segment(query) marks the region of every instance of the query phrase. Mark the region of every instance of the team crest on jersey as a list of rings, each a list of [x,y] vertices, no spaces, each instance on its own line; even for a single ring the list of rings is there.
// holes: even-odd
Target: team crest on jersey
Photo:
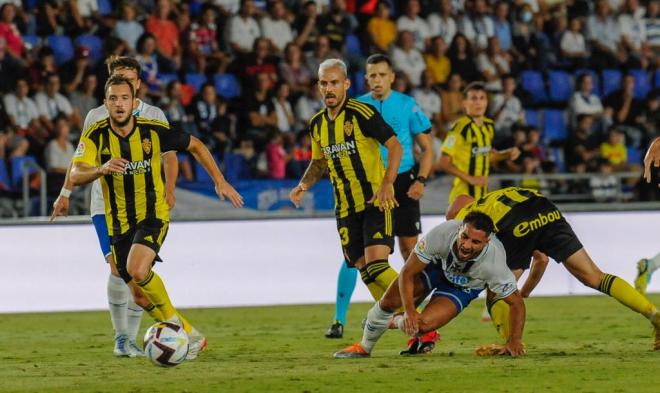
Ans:
[[[142,141],[142,147],[145,154],[150,154],[152,145],[151,140],[147,138],[144,138]]]
[[[353,123],[349,120],[344,123],[344,131],[346,135],[350,137],[352,135],[353,131]]]
[[[81,141],[78,146],[74,154],[75,157],[81,157],[84,155],[85,149],[85,143]]]

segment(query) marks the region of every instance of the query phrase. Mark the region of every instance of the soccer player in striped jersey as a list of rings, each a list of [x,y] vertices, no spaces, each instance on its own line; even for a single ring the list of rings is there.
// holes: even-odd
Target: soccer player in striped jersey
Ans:
[[[459,195],[468,195],[476,199],[480,198],[487,193],[488,179],[491,163],[497,162],[508,159],[515,160],[520,154],[519,148],[515,147],[501,151],[492,149],[492,143],[494,136],[493,121],[485,117],[488,104],[487,95],[484,84],[480,82],[473,82],[466,86],[463,92],[463,107],[465,115],[459,118],[452,126],[443,142],[441,150],[442,154],[435,166],[436,170],[441,170],[455,177],[449,199],[449,205]]]
[[[474,200],[467,196],[462,196],[455,201],[448,212],[447,219],[464,217],[472,212],[482,212],[491,217],[498,229],[497,236],[503,244],[506,251],[507,264],[518,280],[530,264],[530,260],[535,252],[540,252],[563,264],[566,269],[583,284],[610,296],[632,310],[641,314],[651,321],[655,333],[654,350],[660,350],[660,314],[656,307],[624,280],[616,276],[602,272],[586,251],[571,227],[557,207],[538,191],[516,187],[509,187],[486,194],[482,199]],[[509,306],[503,302],[489,302],[489,308],[493,322],[502,337],[508,337],[508,324]],[[538,281],[524,284],[528,288],[523,296],[528,296]]]
[[[396,199],[399,205],[393,212],[394,235],[398,237],[400,252],[405,262],[417,242],[417,237],[421,231],[421,223],[420,200],[424,194],[426,180],[430,173],[433,162],[432,142],[429,133],[433,126],[412,97],[392,90],[392,86],[395,76],[390,59],[383,54],[374,54],[367,59],[366,77],[370,92],[357,98],[358,101],[372,105],[381,115],[387,124],[391,126],[403,148],[403,154],[394,186]],[[335,321],[325,335],[329,338],[341,338],[351,295],[354,290],[357,272],[342,261],[338,279]],[[420,147],[422,154],[419,167],[415,172],[415,161],[414,152],[415,143]],[[434,345],[438,335],[434,332],[428,336],[427,345]],[[386,165],[388,150],[381,145],[381,156]]]
[[[90,208],[90,213],[99,241],[102,253],[110,268],[107,284],[107,292],[110,315],[115,333],[115,344],[113,352],[117,356],[139,356],[143,355],[142,351],[136,343],[136,337],[141,323],[143,307],[150,303],[134,283],[127,284],[121,279],[114,263],[106,224],[104,203],[100,180],[96,180],[92,185]],[[129,57],[112,56],[108,58],[106,62],[110,76],[117,75],[123,76],[130,80],[136,91],[140,88],[141,82],[139,78],[141,67],[138,61]],[[163,157],[163,164],[165,176],[165,197],[169,207],[173,209],[175,202],[175,186],[178,173],[178,163],[174,152],[164,152]],[[58,215],[68,215],[69,197],[74,186],[70,178],[71,164],[67,171],[65,181],[59,196],[54,203],[51,221]],[[160,108],[150,105],[136,98],[133,108],[134,115],[167,123],[166,117]],[[94,123],[108,117],[109,114],[105,104],[91,110],[86,115],[83,128],[86,129]]]
[[[397,272],[389,266],[388,257],[393,248],[393,232],[392,211],[397,205],[393,185],[396,178],[402,154],[402,148],[392,129],[372,106],[346,97],[350,82],[344,62],[338,59],[327,59],[318,67],[319,87],[326,107],[309,121],[309,130],[312,141],[312,159],[299,184],[290,193],[290,200],[298,207],[307,191],[328,171],[335,195],[335,212],[340,241],[347,263],[360,269],[362,279],[375,299],[379,299],[393,280],[397,277]],[[387,167],[382,163],[380,145],[388,148]]]
[[[75,185],[86,184],[100,178],[104,198],[108,231],[112,244],[112,251],[117,270],[125,282],[135,282],[150,302],[144,309],[156,320],[180,324],[188,334],[191,342],[187,359],[194,359],[206,345],[206,340],[172,305],[162,280],[152,269],[154,262],[159,260],[158,253],[164,241],[169,225],[169,207],[166,201],[161,171],[162,167],[161,152],[187,150],[199,161],[214,181],[216,194],[222,199],[228,198],[235,207],[242,207],[243,199],[224,178],[208,150],[202,142],[186,133],[169,130],[168,124],[133,116],[135,93],[131,80],[115,74],[105,84],[105,103],[110,116],[93,124],[84,131],[74,157],[70,178]]]

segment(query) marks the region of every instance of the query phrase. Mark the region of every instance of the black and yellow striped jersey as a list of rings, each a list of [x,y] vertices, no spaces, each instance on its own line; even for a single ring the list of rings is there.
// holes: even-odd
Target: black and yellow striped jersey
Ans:
[[[190,134],[172,131],[167,123],[135,116],[134,128],[127,136],[123,137],[115,133],[110,126],[108,118],[98,121],[87,128],[83,133],[73,159],[73,163],[84,163],[98,168],[113,158],[123,158],[129,161],[123,174],[107,175],[101,177],[101,182],[105,204],[107,226],[110,236],[119,236],[127,232],[145,219],[158,219],[169,222],[169,210],[164,197],[164,184],[161,173],[162,162],[161,153],[173,150],[184,150],[190,145]]]
[[[488,176],[490,168],[490,153],[494,136],[494,126],[492,120],[485,118],[480,128],[471,117],[465,115],[457,120],[452,126],[446,137],[441,149],[442,154],[451,156],[453,165],[460,170],[472,176]],[[456,197],[463,194],[471,196],[477,200],[487,193],[487,187],[479,187],[471,185],[459,177],[455,177],[449,199],[450,205]]]
[[[512,208],[519,204],[527,201],[531,198],[540,197],[544,197],[539,191],[535,190],[518,187],[508,187],[488,193],[480,199],[476,199],[462,208],[457,215],[456,219],[462,220],[470,211],[478,211],[488,215],[500,230],[503,224]]]
[[[380,145],[395,135],[393,130],[372,106],[353,99],[347,99],[334,120],[330,120],[326,109],[319,112],[310,120],[309,129],[312,141],[312,159],[327,159],[330,179],[334,190],[336,215],[341,218],[364,210],[367,203],[377,191],[383,179],[385,168],[380,155]]]

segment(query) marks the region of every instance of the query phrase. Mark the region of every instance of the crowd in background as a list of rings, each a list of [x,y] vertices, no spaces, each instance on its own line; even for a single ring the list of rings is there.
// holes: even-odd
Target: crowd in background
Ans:
[[[87,112],[102,103],[102,87],[108,75],[103,59],[112,55],[133,55],[143,67],[138,98],[163,109],[171,125],[201,138],[224,166],[231,164],[237,178],[299,178],[311,157],[310,141],[305,132],[306,122],[324,106],[315,83],[318,64],[329,57],[340,57],[349,64],[352,97],[365,93],[364,64],[367,55],[379,52],[390,55],[396,72],[395,89],[412,95],[432,121],[434,142],[437,152],[448,127],[462,114],[461,89],[469,81],[484,80],[491,96],[488,116],[495,120],[496,146],[518,146],[524,154],[496,169],[508,173],[599,172],[603,174],[638,169],[641,151],[658,132],[660,29],[660,0],[514,0],[510,1],[468,0],[190,0],[186,1],[152,0],[119,1],[99,0],[58,0],[38,1],[0,0],[0,157],[10,173],[18,158],[29,156],[49,172],[49,193],[57,194]],[[546,185],[530,176],[527,186],[541,188],[583,187],[599,200],[612,199],[616,180]],[[195,182],[195,170],[182,155],[182,180]],[[0,171],[0,189],[8,189]]]

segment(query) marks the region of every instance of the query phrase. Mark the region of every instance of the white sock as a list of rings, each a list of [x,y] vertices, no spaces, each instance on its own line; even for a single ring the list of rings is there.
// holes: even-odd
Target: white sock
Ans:
[[[659,253],[652,258],[648,259],[647,268],[648,274],[650,274],[657,270],[660,266],[660,253]]]
[[[140,327],[143,311],[141,307],[134,302],[133,296],[129,296],[127,308],[127,332],[128,336],[131,341],[135,342]]]
[[[110,313],[113,326],[116,336],[124,334],[127,334],[127,306],[130,295],[130,290],[122,278],[110,274],[108,278],[107,287],[107,293]]]
[[[382,335],[388,328],[389,321],[393,314],[392,312],[387,312],[381,309],[378,302],[368,311],[367,320],[364,329],[361,344],[362,348],[370,354],[376,343]]]

